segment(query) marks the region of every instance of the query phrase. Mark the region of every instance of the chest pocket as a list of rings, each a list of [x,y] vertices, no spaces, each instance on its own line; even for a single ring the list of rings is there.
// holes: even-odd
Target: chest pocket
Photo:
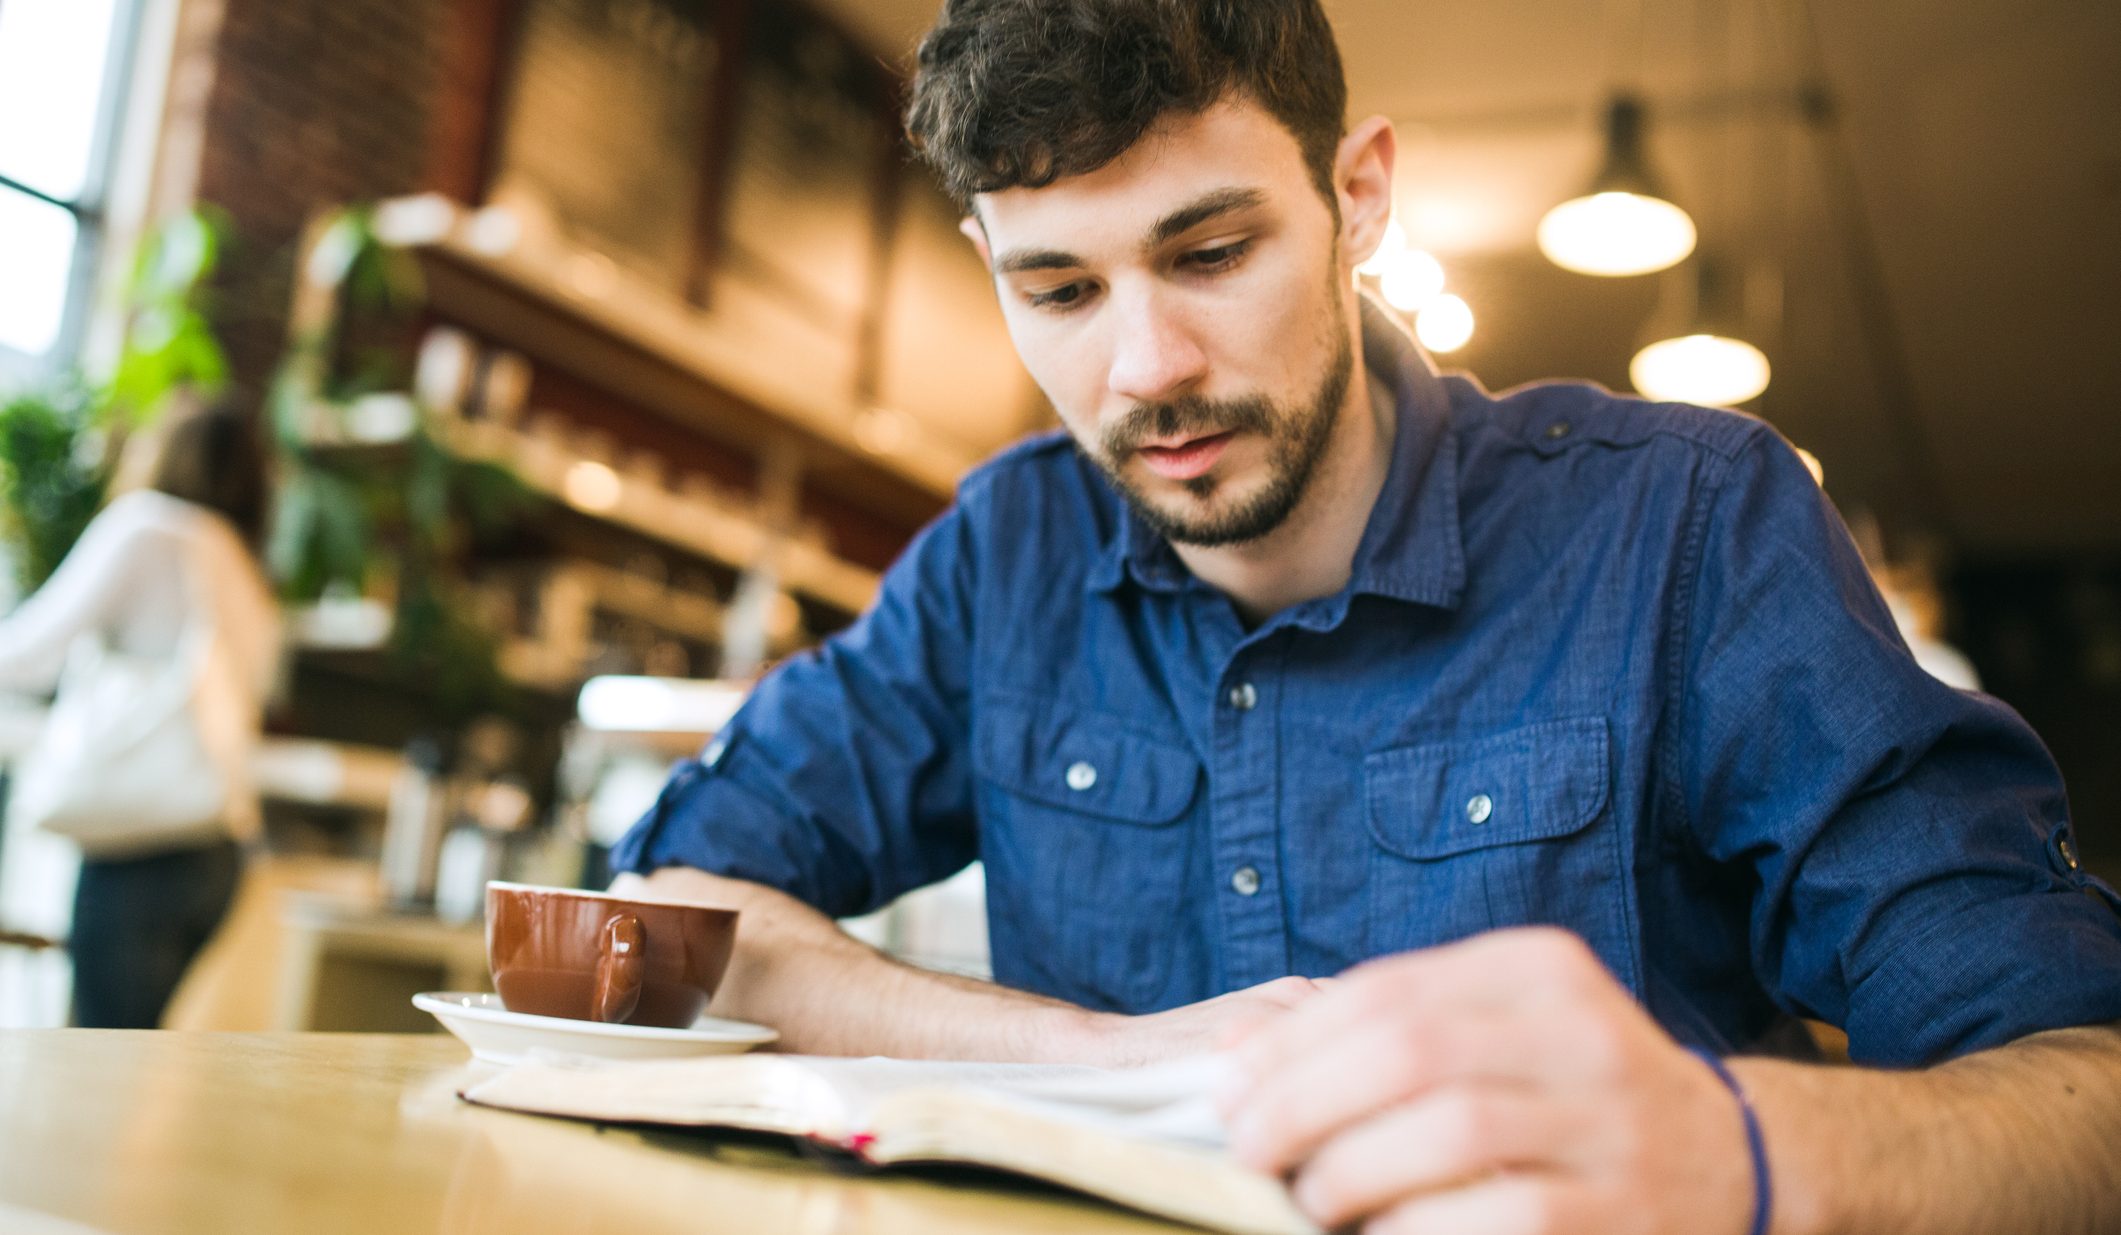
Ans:
[[[1542,722],[1475,739],[1422,744],[1374,752],[1365,758],[1365,816],[1373,843],[1367,923],[1373,953],[1425,947],[1502,927],[1536,924],[1561,925],[1584,937],[1623,981],[1637,985],[1627,924],[1624,839],[1608,814],[1611,778],[1606,721],[1598,716]]]
[[[1179,1002],[1178,980],[1196,958],[1179,955],[1192,946],[1179,926],[1186,870],[1191,869],[1196,830],[1181,826],[1198,794],[1202,767],[1188,747],[1126,719],[1083,709],[1005,700],[984,700],[974,723],[974,767],[981,780],[979,802],[982,856],[987,872],[991,940],[996,977],[1005,983],[1106,1010],[1145,1011]]]

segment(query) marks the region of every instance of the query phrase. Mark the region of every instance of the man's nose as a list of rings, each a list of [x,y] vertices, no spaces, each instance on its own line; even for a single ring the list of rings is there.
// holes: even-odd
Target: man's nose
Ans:
[[[1186,392],[1205,378],[1206,357],[1184,319],[1152,293],[1129,297],[1115,296],[1121,311],[1109,317],[1115,333],[1107,384],[1113,394],[1136,403],[1164,402]]]

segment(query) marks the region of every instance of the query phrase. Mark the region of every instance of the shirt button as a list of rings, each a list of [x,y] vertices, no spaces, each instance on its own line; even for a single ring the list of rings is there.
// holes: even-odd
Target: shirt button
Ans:
[[[1246,866],[1236,869],[1231,878],[1231,887],[1239,895],[1249,897],[1255,895],[1261,887],[1261,878],[1259,873],[1254,867]]]
[[[1079,792],[1088,790],[1096,784],[1098,773],[1094,766],[1088,762],[1078,761],[1070,766],[1065,773],[1065,782],[1071,790]]]
[[[1242,682],[1232,687],[1228,694],[1229,705],[1234,709],[1241,712],[1252,710],[1256,706],[1257,694],[1253,685],[1248,682]]]
[[[2080,869],[2080,862],[2069,840],[2064,837],[2057,840],[2058,851],[2070,870],[2075,871]]]
[[[1545,430],[1545,436],[1550,440],[1558,440],[1568,435],[1571,431],[1571,425],[1565,421],[1556,421]]]
[[[1491,817],[1493,810],[1493,803],[1490,796],[1484,793],[1475,795],[1466,803],[1465,811],[1468,821],[1476,825],[1483,824]]]

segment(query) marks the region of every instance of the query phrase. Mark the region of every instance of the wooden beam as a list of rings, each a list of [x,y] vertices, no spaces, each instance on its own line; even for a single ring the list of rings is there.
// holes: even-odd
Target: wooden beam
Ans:
[[[756,0],[720,0],[716,15],[716,63],[708,85],[706,100],[707,130],[693,224],[692,249],[685,274],[684,293],[687,302],[706,309],[724,245],[736,128],[740,113],[751,6]]]
[[[524,0],[461,0],[448,6],[443,57],[423,185],[465,204],[480,205],[491,187],[502,136],[506,93],[520,46],[524,17]]]

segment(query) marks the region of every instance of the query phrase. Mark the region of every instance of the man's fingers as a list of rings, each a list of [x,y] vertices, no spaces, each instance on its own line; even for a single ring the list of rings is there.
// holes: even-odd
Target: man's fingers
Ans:
[[[1357,1026],[1329,1048],[1284,1060],[1279,1068],[1253,1078],[1230,1112],[1233,1152],[1257,1168],[1278,1173],[1304,1160],[1322,1143],[1350,1125],[1439,1088],[1481,1082],[1505,1085],[1573,1085],[1582,1075],[1564,1024],[1509,1014],[1485,1013],[1466,1017],[1409,1018],[1384,1015]]]
[[[1381,1017],[1429,1012],[1462,1015],[1505,1006],[1548,1006],[1578,995],[1589,977],[1602,972],[1582,941],[1561,931],[1535,928],[1496,932],[1427,951],[1397,955],[1357,967],[1285,1016],[1249,1035],[1237,1052],[1239,1067],[1256,1077],[1281,1066],[1287,1060],[1333,1048],[1357,1026]]]
[[[1297,1205],[1328,1229],[1377,1213],[1414,1196],[1484,1183],[1501,1170],[1545,1170],[1578,1120],[1565,1117],[1535,1092],[1515,1087],[1476,1084],[1447,1086],[1338,1132],[1306,1162],[1292,1183]]]
[[[1239,1002],[1243,1007],[1222,1029],[1214,1047],[1219,1051],[1231,1051],[1252,1037],[1259,1028],[1279,1018],[1281,1014],[1313,1000],[1337,979],[1318,979],[1293,976],[1277,979],[1235,992],[1222,998]]]

